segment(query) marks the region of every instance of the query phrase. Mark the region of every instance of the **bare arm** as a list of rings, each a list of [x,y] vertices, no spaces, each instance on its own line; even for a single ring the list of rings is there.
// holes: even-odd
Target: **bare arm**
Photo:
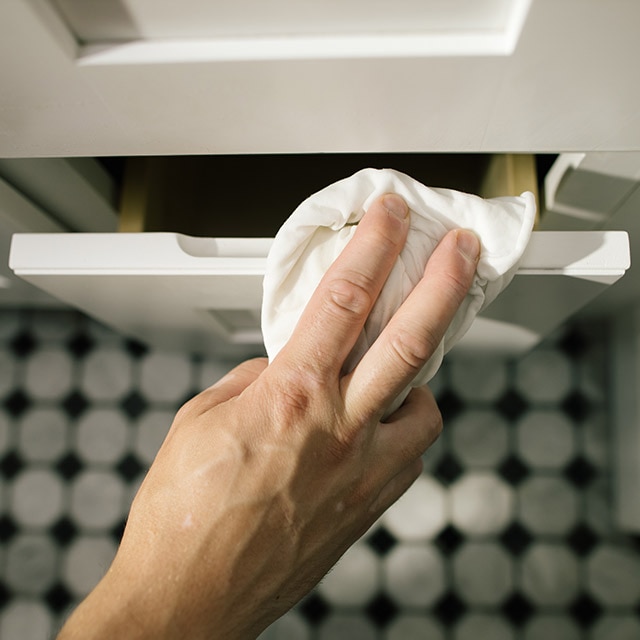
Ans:
[[[411,380],[438,343],[472,282],[480,243],[471,232],[453,231],[444,238],[427,264],[425,276],[357,367],[346,376],[340,370],[406,239],[409,224],[402,199],[376,200],[361,222],[352,241],[324,277],[289,342],[269,367],[264,359],[246,361],[213,386],[192,399],[179,412],[133,504],[121,546],[108,573],[68,621],[58,640],[102,638],[252,639],[311,590],[336,561],[415,480],[422,471],[421,456],[440,433],[442,418],[428,389],[414,389],[400,409],[385,422],[380,421],[386,407]],[[395,203],[401,217],[393,216],[386,206]]]

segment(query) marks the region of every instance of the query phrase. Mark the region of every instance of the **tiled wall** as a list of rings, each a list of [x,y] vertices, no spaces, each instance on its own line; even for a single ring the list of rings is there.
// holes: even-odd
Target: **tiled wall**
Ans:
[[[425,457],[425,474],[367,535],[348,552],[312,595],[263,634],[265,640],[637,640],[640,636],[640,552],[632,539],[617,532],[612,521],[610,434],[607,411],[606,334],[575,327],[518,362],[448,360],[432,384],[445,418],[445,432]],[[0,311],[0,639],[5,640],[49,639],[71,608],[96,582],[114,555],[130,500],[182,401],[219,378],[233,363],[203,361],[146,349],[72,312]]]

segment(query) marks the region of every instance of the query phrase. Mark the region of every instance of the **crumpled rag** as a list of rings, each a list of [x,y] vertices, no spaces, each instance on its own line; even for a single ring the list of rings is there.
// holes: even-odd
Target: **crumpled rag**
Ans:
[[[534,195],[527,191],[520,196],[488,199],[448,189],[427,187],[407,175],[391,169],[374,169],[368,168],[328,186],[302,202],[278,231],[269,253],[263,286],[262,331],[267,354],[271,362],[289,339],[303,310],[324,274],[354,234],[356,225],[374,200],[385,193],[395,193],[404,198],[410,209],[410,228],[405,246],[397,260],[344,367],[345,372],[353,369],[421,278],[430,255],[444,235],[453,228],[472,229],[481,240],[482,251],[472,286],[436,351],[415,378],[387,411],[387,416],[402,404],[411,388],[425,384],[436,374],[444,356],[466,333],[478,313],[488,306],[506,287],[514,275],[530,238],[535,216],[536,207]]]

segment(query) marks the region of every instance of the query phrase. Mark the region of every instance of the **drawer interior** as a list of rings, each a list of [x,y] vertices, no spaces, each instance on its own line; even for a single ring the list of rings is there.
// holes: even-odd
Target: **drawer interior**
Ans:
[[[451,188],[488,197],[519,194],[526,190],[538,193],[538,181],[535,156],[526,154],[322,154],[288,155],[137,157],[127,158],[122,189],[119,230],[124,232],[165,231],[208,237],[272,237],[300,202],[316,191],[365,167],[393,168],[406,173],[428,186]]]

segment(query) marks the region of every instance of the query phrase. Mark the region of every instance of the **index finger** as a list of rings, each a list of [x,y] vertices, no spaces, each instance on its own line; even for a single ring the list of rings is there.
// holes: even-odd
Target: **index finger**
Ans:
[[[480,252],[480,242],[473,232],[459,229],[450,232],[445,236],[429,259],[422,278],[345,382],[345,403],[348,413],[355,415],[382,413],[412,381],[437,348],[454,316],[465,297],[473,281]]]
[[[374,201],[360,221],[353,237],[325,274],[302,314],[290,339],[278,357],[294,362],[297,367],[304,366],[312,367],[321,377],[338,376],[345,361],[359,336],[367,317],[385,282],[405,242],[409,228],[409,207],[399,195],[387,194]]]

